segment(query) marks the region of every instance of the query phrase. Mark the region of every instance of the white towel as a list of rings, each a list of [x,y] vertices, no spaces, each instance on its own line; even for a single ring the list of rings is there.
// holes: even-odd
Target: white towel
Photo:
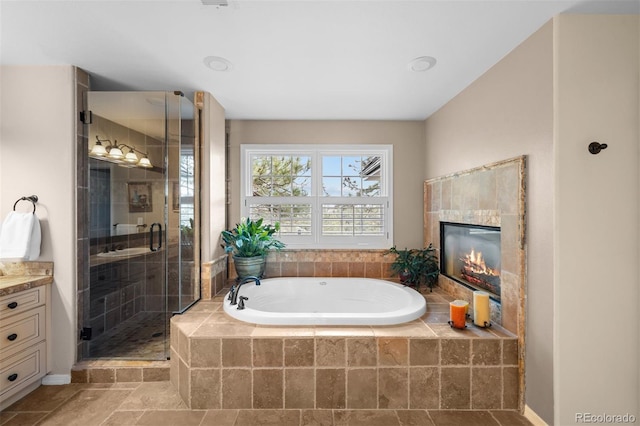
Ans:
[[[0,259],[35,260],[39,257],[40,252],[41,234],[41,230],[39,221],[36,215],[32,213],[23,213],[11,211],[4,221],[0,230]]]

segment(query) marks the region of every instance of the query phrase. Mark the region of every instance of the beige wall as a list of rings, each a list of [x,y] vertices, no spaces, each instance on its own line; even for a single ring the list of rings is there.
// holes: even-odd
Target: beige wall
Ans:
[[[230,154],[231,204],[229,221],[231,226],[240,220],[240,144],[392,144],[394,160],[394,180],[393,184],[394,202],[394,243],[401,247],[422,247],[422,210],[424,170],[424,129],[423,122],[413,121],[267,121],[233,120],[230,123]]]
[[[575,424],[575,412],[639,415],[638,365],[640,358],[638,345],[639,323],[638,295],[639,278],[636,270],[640,258],[638,244],[639,162],[638,127],[639,27],[638,16],[560,15],[554,22],[555,139],[555,273],[555,348],[556,424]],[[593,140],[608,144],[609,148],[597,155],[588,154],[587,146]]]
[[[207,262],[223,255],[224,251],[219,245],[219,236],[221,231],[225,229],[226,225],[226,170],[225,153],[226,145],[224,109],[210,93],[202,92],[203,109],[202,118],[203,139],[202,192],[201,196],[202,210],[202,261]]]
[[[36,213],[42,224],[42,241],[40,261],[54,261],[54,282],[52,286],[52,314],[53,330],[48,338],[52,346],[52,373],[68,375],[75,359],[76,283],[75,165],[76,134],[75,107],[75,69],[70,66],[2,66],[0,87],[1,92],[0,141],[2,152],[0,159],[0,215],[3,219],[12,208],[15,201],[22,196],[36,194],[39,199]]]
[[[552,238],[553,176],[553,136],[552,25],[548,23],[442,108],[426,120],[425,172],[427,179],[522,155],[527,155],[528,176],[527,187],[527,278],[526,379],[525,402],[539,415],[550,422],[553,417],[553,281],[553,242]]]

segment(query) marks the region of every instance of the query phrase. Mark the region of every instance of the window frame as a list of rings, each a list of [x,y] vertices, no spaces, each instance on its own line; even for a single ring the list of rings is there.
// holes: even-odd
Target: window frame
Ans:
[[[250,205],[269,204],[311,204],[311,236],[280,235],[279,239],[292,249],[348,249],[352,248],[363,249],[379,249],[391,247],[393,240],[393,145],[389,144],[308,145],[300,144],[241,144],[240,193],[241,217],[249,217]],[[311,156],[311,194],[307,196],[268,197],[252,195],[251,158],[256,155],[283,156]],[[352,156],[377,155],[381,157],[380,178],[380,196],[372,197],[339,197],[322,195],[322,156]],[[322,204],[381,204],[383,208],[383,236],[366,236],[322,235]]]

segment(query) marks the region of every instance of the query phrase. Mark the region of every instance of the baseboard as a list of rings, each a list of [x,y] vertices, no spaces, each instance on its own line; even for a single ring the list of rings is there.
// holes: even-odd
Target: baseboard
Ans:
[[[528,419],[534,426],[550,426],[540,417],[527,405],[525,405],[524,413],[524,417]]]
[[[43,377],[41,384],[44,385],[65,385],[71,383],[71,374],[50,374]]]

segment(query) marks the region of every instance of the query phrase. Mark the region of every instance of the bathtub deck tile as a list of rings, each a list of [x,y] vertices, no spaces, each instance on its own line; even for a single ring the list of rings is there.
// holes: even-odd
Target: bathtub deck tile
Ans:
[[[437,337],[444,338],[496,338],[489,330],[474,326],[473,324],[468,322],[467,324],[467,328],[461,330],[450,327],[448,324],[435,324],[431,323],[427,325],[434,332]]]
[[[375,337],[385,337],[390,336],[401,337],[437,337],[433,330],[420,320],[416,320],[411,322],[403,324],[387,326],[374,326],[373,330]]]
[[[315,336],[341,336],[345,337],[356,336],[363,336],[374,337],[374,332],[372,327],[368,326],[315,326]]]
[[[209,317],[206,320],[207,323],[226,323],[224,324],[233,323],[240,323],[240,324],[244,323],[226,314],[225,312],[221,311],[216,311],[211,313]]]
[[[198,327],[191,335],[193,337],[222,337],[251,336],[251,335],[255,328],[255,324],[243,323],[209,323],[205,322]]]
[[[315,335],[315,331],[313,327],[301,326],[276,326],[256,325],[251,334],[252,337],[312,337]]]
[[[436,323],[445,324],[449,321],[450,317],[449,312],[426,312],[421,318],[422,321],[426,323]]]

